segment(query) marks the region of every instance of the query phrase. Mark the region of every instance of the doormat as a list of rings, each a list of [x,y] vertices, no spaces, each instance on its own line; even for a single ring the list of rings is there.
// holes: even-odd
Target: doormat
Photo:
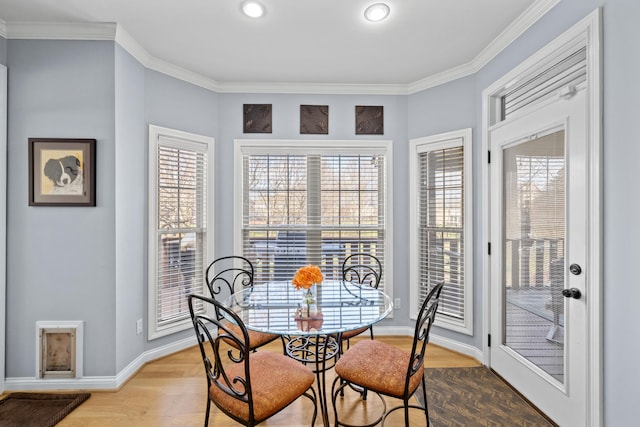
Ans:
[[[497,426],[548,427],[556,425],[550,422],[520,395],[501,379],[485,366],[464,368],[426,368],[424,372],[426,387],[429,413],[431,422],[437,427],[456,426],[474,427],[479,426]],[[414,395],[423,406],[421,384]]]
[[[91,393],[77,393],[73,394],[51,393],[11,393],[0,401],[0,427],[53,427],[74,409],[87,399],[88,399]]]

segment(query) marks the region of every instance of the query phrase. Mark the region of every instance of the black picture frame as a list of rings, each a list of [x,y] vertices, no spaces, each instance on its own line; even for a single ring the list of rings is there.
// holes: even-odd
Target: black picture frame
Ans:
[[[29,206],[96,206],[96,139],[36,138],[29,138],[28,142],[29,162]]]

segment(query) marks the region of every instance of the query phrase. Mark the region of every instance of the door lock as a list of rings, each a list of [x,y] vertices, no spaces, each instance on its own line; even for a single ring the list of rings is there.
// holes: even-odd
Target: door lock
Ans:
[[[567,298],[581,299],[581,292],[579,289],[575,288],[571,288],[569,289],[563,289],[562,291],[562,295]]]
[[[570,272],[575,275],[580,275],[582,271],[580,265],[573,263],[575,264],[571,264],[569,268]]]

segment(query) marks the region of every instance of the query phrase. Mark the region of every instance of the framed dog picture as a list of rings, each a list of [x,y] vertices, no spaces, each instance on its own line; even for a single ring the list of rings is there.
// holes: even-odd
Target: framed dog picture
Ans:
[[[29,206],[96,206],[95,191],[95,169],[96,161],[95,157],[96,139],[90,139],[33,138],[29,138]]]

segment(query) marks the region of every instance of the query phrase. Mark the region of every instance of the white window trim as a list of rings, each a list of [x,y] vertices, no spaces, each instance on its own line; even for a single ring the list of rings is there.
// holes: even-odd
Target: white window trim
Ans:
[[[460,321],[438,315],[433,325],[468,335],[473,335],[473,191],[472,168],[472,128],[459,130],[410,140],[409,168],[410,254],[410,280],[411,286],[410,293],[411,301],[417,301],[419,297],[419,263],[415,256],[418,252],[418,233],[416,233],[419,204],[417,198],[418,193],[417,180],[419,175],[418,164],[418,153],[428,146],[428,151],[460,146],[459,140],[461,139],[464,152],[464,243],[464,290],[465,294],[464,307],[464,319]],[[410,319],[417,319],[417,307],[414,303],[410,309]]]
[[[7,210],[7,133],[7,93],[8,89],[7,82],[7,70],[6,66],[0,64],[0,177],[0,241],[2,245],[0,249],[0,271],[6,272],[7,238],[6,218]],[[0,368],[0,393],[3,393],[5,388],[5,371],[6,319],[6,274],[2,274],[0,278]]]
[[[386,195],[385,230],[385,251],[384,262],[385,270],[383,274],[386,279],[385,293],[393,300],[393,240],[393,173],[392,140],[270,140],[235,139],[234,145],[234,253],[240,253],[242,246],[242,228],[243,196],[242,157],[246,154],[280,154],[312,153],[323,154],[359,154],[364,149],[368,149],[372,153],[379,153],[385,155],[386,175],[385,189]],[[388,317],[393,318],[393,311]]]
[[[192,324],[189,318],[160,327],[157,323],[156,299],[157,295],[157,231],[158,227],[157,196],[158,192],[157,181],[157,149],[159,138],[164,137],[182,140],[186,143],[207,144],[207,218],[206,225],[207,229],[206,246],[208,252],[212,251],[214,239],[213,233],[214,215],[214,182],[213,177],[214,157],[214,138],[185,132],[153,125],[149,125],[149,156],[148,195],[149,201],[148,218],[148,339],[151,340],[191,328]],[[208,254],[204,253],[204,260],[209,259]]]

